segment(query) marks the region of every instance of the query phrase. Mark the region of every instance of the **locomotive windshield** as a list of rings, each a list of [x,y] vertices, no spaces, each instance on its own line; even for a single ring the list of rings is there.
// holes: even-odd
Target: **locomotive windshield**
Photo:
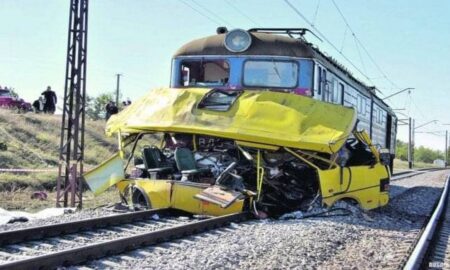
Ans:
[[[199,60],[186,60],[181,63],[181,69],[182,73],[181,80],[181,86],[195,86],[199,87],[212,86],[225,86],[228,82],[230,70],[228,61],[222,60],[206,60],[203,59]]]
[[[293,88],[297,86],[298,78],[298,64],[293,61],[286,61],[264,60],[247,60],[244,65],[244,85],[254,87],[263,87],[286,88]]]

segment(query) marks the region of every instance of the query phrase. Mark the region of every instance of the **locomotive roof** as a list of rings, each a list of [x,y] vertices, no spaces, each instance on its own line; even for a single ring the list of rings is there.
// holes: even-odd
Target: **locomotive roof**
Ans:
[[[240,53],[235,53],[230,51],[225,48],[224,43],[225,34],[221,34],[210,36],[192,41],[184,45],[175,53],[174,57],[180,56],[201,55],[267,55],[280,56],[303,57],[310,58],[315,56],[315,52],[313,48],[305,42],[298,39],[291,38],[284,36],[271,34],[257,33],[250,33],[252,36],[252,43],[249,49]]]
[[[354,77],[344,66],[340,64],[334,59],[326,55],[309,43],[304,40],[276,34],[249,32],[252,37],[252,44],[246,51],[238,53],[232,52],[226,49],[224,45],[224,39],[227,34],[218,34],[191,41],[177,50],[173,57],[184,56],[209,55],[260,55],[282,56],[304,58],[314,58],[322,60],[330,64],[348,76],[357,83],[367,89],[371,88]]]

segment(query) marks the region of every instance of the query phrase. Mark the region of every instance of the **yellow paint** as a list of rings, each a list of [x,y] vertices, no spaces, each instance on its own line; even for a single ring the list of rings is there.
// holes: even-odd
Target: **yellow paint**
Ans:
[[[265,149],[273,151],[277,151],[280,147],[271,145],[262,144],[258,143],[246,142],[240,141],[236,141],[236,144],[240,146],[256,148],[263,149]]]
[[[195,214],[218,216],[241,212],[243,211],[244,199],[239,199],[226,208],[222,208],[215,204],[202,201],[193,197],[211,185],[188,182],[184,182],[163,180],[153,180],[141,179],[139,180],[125,180],[117,184],[117,187],[122,194],[126,191],[129,185],[133,185],[145,191],[151,205],[151,208],[170,208],[182,210]]]
[[[389,171],[386,166],[382,165],[377,157],[376,165],[370,166],[353,166],[343,168],[343,176],[341,182],[340,175],[340,167],[334,167],[323,170],[310,161],[301,156],[285,146],[285,150],[317,170],[322,198],[323,203],[330,206],[340,199],[349,198],[356,200],[363,209],[371,209],[382,206],[387,204],[389,199],[389,192],[380,192],[380,179],[390,178]],[[356,139],[364,142],[368,145],[375,157],[379,156],[376,148],[372,145],[366,131],[354,132]],[[351,169],[351,183],[350,180],[350,171]]]
[[[380,161],[380,157],[379,153],[374,145],[373,145],[369,135],[363,130],[361,131],[357,131],[353,132],[354,135],[361,141],[362,141],[367,144],[374,155],[378,163]]]
[[[196,108],[199,102],[210,89],[173,89],[163,88],[151,91],[147,96],[135,102],[120,113],[111,117],[107,124],[106,131],[109,136],[116,133],[131,134],[162,131],[161,132],[197,134],[232,139],[239,145],[258,149],[257,164],[258,169],[257,186],[258,191],[264,190],[262,179],[264,171],[260,169],[260,150],[275,150],[282,148],[312,167],[316,169],[319,179],[320,191],[325,205],[332,205],[339,199],[350,198],[357,200],[363,209],[370,209],[387,204],[389,197],[387,192],[380,192],[380,180],[389,177],[387,168],[379,163],[378,153],[365,132],[354,134],[356,138],[367,143],[377,159],[375,166],[351,166],[351,183],[349,169],[344,167],[342,180],[340,176],[340,168],[334,165],[334,159],[326,161],[331,165],[326,169],[321,169],[314,163],[314,159],[324,159],[317,155],[306,153],[298,153],[298,150],[332,154],[337,152],[351,133],[355,125],[356,115],[353,109],[319,101],[294,94],[265,91],[245,90],[228,110],[224,112]],[[212,203],[203,202],[193,197],[210,185],[174,181],[141,179],[139,180],[125,180],[118,183],[117,187],[123,193],[129,185],[134,185],[145,191],[153,208],[161,208],[170,207],[187,211],[195,214],[222,215],[243,211],[244,200],[238,200],[225,209]]]
[[[264,169],[261,165],[261,152],[259,149],[257,152],[257,164],[256,168],[257,172],[257,180],[256,178],[257,186],[257,201],[261,200],[260,199],[260,196],[262,192],[263,181],[264,177]]]
[[[363,209],[372,209],[381,206],[386,205],[389,199],[389,195],[388,192],[380,192],[380,180],[389,177],[387,168],[379,163],[373,166],[354,166],[350,167],[351,173],[351,181],[349,187],[350,175],[348,168],[343,168],[343,177],[342,186],[340,183],[340,167],[328,170],[319,170],[318,172],[320,179],[320,187],[323,199],[323,203],[329,206],[333,205],[337,201],[344,198],[348,198],[355,199]],[[342,194],[338,193],[346,192]]]
[[[96,195],[100,194],[107,189],[125,178],[123,167],[124,167],[124,162],[119,153],[117,153],[95,168],[87,172],[83,176],[85,181],[92,192]]]
[[[224,112],[196,108],[197,104],[210,89],[198,88],[176,89],[163,88],[153,90],[146,96],[138,100],[117,115],[113,115],[107,123],[106,132],[111,135],[120,131],[124,134],[157,131],[199,134],[269,145],[282,146],[325,153],[333,153],[339,150],[353,129],[356,119],[356,114],[354,109],[319,101],[295,94],[267,91],[245,90],[228,110]]]

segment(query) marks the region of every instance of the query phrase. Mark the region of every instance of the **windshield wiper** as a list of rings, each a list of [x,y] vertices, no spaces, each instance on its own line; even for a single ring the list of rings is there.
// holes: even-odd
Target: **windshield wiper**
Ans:
[[[273,66],[274,70],[276,73],[279,79],[281,80],[281,77],[277,67],[276,66],[275,61],[272,59]]]

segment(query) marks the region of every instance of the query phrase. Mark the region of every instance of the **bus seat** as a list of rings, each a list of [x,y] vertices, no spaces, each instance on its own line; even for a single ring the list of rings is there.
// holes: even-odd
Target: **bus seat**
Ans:
[[[191,150],[187,148],[176,148],[174,155],[175,157],[176,164],[178,169],[182,174],[181,182],[182,181],[187,181],[194,177],[195,175],[206,172],[210,169],[204,168],[198,168],[195,159]]]
[[[158,177],[165,176],[170,173],[173,172],[173,168],[168,163],[163,153],[155,146],[148,147],[144,147],[142,151],[142,156],[146,170],[150,176],[151,179],[157,179]]]

